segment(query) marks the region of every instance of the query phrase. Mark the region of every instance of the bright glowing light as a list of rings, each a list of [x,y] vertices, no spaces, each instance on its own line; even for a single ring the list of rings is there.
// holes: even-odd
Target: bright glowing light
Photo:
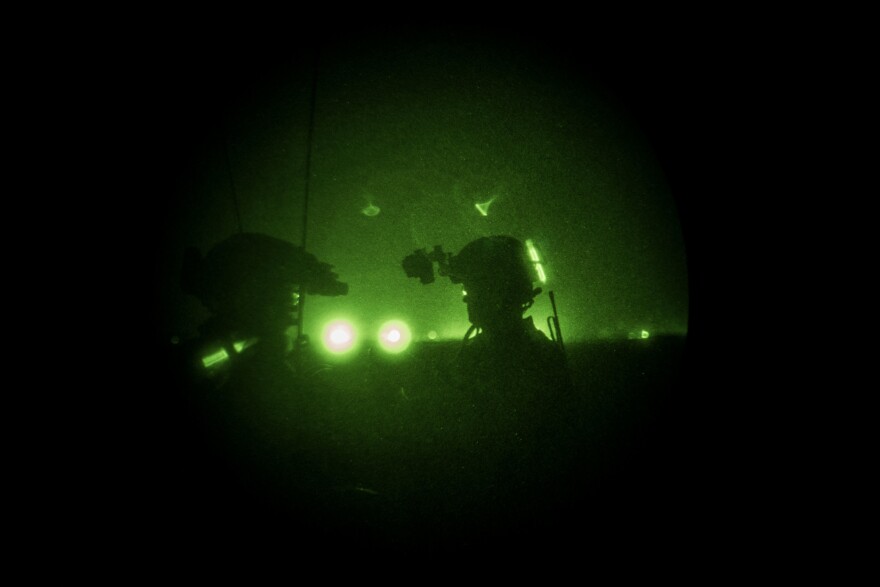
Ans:
[[[351,333],[346,330],[341,326],[338,326],[332,330],[330,334],[330,341],[335,345],[343,345],[351,341],[352,339]]]
[[[546,283],[546,276],[544,271],[536,248],[532,239],[527,239],[525,243],[530,259],[534,265],[540,281],[542,283]]]
[[[536,249],[532,240],[528,238],[525,242],[530,257],[533,262],[537,262],[540,260]]]
[[[377,216],[380,212],[380,208],[371,203],[361,210],[362,214],[369,217],[373,217]]]
[[[202,358],[202,363],[206,368],[210,368],[229,359],[229,355],[226,349],[221,349]],[[236,353],[240,353],[245,349],[256,343],[258,339],[253,338],[248,340],[235,341],[232,346]]]
[[[481,203],[475,203],[475,208],[479,211],[481,215],[485,216],[489,215],[488,214],[489,207],[493,201],[494,203],[495,196],[488,201]]]
[[[649,338],[649,332],[646,330],[642,330],[640,334],[642,339],[646,339]]]
[[[322,338],[325,348],[331,352],[337,354],[344,353],[352,349],[356,339],[356,333],[352,324],[345,320],[336,320],[327,324],[324,329]]]
[[[397,320],[392,320],[385,323],[380,327],[378,337],[381,348],[387,352],[395,354],[402,352],[407,349],[411,341],[411,333],[409,328],[403,321]]]
[[[220,350],[207,356],[202,359],[202,362],[205,368],[209,368],[228,359],[229,356],[225,349],[220,349]]]
[[[546,281],[546,276],[542,266],[540,263],[536,263],[536,265],[535,266],[541,283],[545,283]]]

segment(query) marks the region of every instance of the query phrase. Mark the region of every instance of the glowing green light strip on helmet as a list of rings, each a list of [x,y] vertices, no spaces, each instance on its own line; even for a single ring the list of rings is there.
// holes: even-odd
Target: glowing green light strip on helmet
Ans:
[[[546,283],[546,275],[540,262],[539,256],[532,239],[527,239],[525,242],[529,256],[534,265],[540,281],[542,283]]]
[[[532,239],[527,239],[525,242],[530,257],[533,262],[539,262],[540,260]]]
[[[542,266],[540,263],[536,263],[536,269],[541,283],[546,283],[546,276]]]

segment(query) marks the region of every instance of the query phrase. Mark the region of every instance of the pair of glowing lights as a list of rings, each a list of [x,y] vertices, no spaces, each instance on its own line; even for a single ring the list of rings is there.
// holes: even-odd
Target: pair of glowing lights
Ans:
[[[340,319],[332,321],[325,326],[322,335],[322,341],[325,349],[334,354],[344,354],[355,348],[358,343],[358,332],[350,321]],[[396,354],[403,352],[408,348],[412,339],[409,327],[402,320],[391,320],[382,324],[376,334],[376,339],[381,349],[387,353]],[[546,276],[537,250],[533,241],[529,238],[525,243],[529,258],[535,269],[541,283],[546,283]]]
[[[342,319],[329,322],[324,328],[322,334],[322,342],[326,350],[334,354],[344,354],[354,349],[360,342],[359,334],[352,322]],[[391,354],[397,354],[406,350],[410,345],[412,338],[411,332],[406,323],[400,320],[391,320],[382,324],[377,331],[375,336],[380,349]]]
[[[325,349],[335,355],[343,355],[356,348],[360,342],[357,330],[350,321],[342,319],[329,322],[325,327],[322,334],[322,341]],[[376,335],[379,346],[384,352],[394,355],[401,353],[409,347],[412,337],[409,327],[402,320],[391,320],[382,324]],[[202,362],[205,368],[210,369],[215,368],[225,363],[231,356],[226,349],[221,348],[203,357]],[[232,346],[233,354],[241,353],[248,347],[256,343],[257,339],[235,342]]]

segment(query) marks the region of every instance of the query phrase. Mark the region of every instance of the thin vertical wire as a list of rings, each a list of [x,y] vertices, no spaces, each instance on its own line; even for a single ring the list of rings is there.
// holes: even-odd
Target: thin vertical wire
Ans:
[[[307,138],[307,147],[305,169],[305,189],[302,224],[302,246],[305,250],[307,241],[308,213],[310,190],[311,164],[311,160],[315,115],[316,93],[317,86],[319,53],[316,47],[314,60],[310,104],[310,115]]]

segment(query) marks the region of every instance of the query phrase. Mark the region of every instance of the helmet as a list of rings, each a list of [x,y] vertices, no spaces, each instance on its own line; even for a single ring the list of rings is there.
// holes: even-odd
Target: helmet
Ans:
[[[500,235],[479,238],[466,245],[458,254],[451,257],[449,264],[449,276],[453,283],[462,283],[468,289],[492,290],[515,303],[522,304],[529,304],[540,290],[531,287],[538,278],[522,242],[514,237]]]
[[[302,248],[284,240],[258,233],[240,233],[232,236],[217,244],[204,257],[193,247],[187,249],[181,277],[181,285],[184,292],[196,296],[212,313],[243,318],[255,314],[258,308],[283,307],[289,312],[293,295],[300,286],[308,293],[329,296],[346,295],[349,285],[338,281],[337,274],[331,271],[332,266],[322,262]]]

